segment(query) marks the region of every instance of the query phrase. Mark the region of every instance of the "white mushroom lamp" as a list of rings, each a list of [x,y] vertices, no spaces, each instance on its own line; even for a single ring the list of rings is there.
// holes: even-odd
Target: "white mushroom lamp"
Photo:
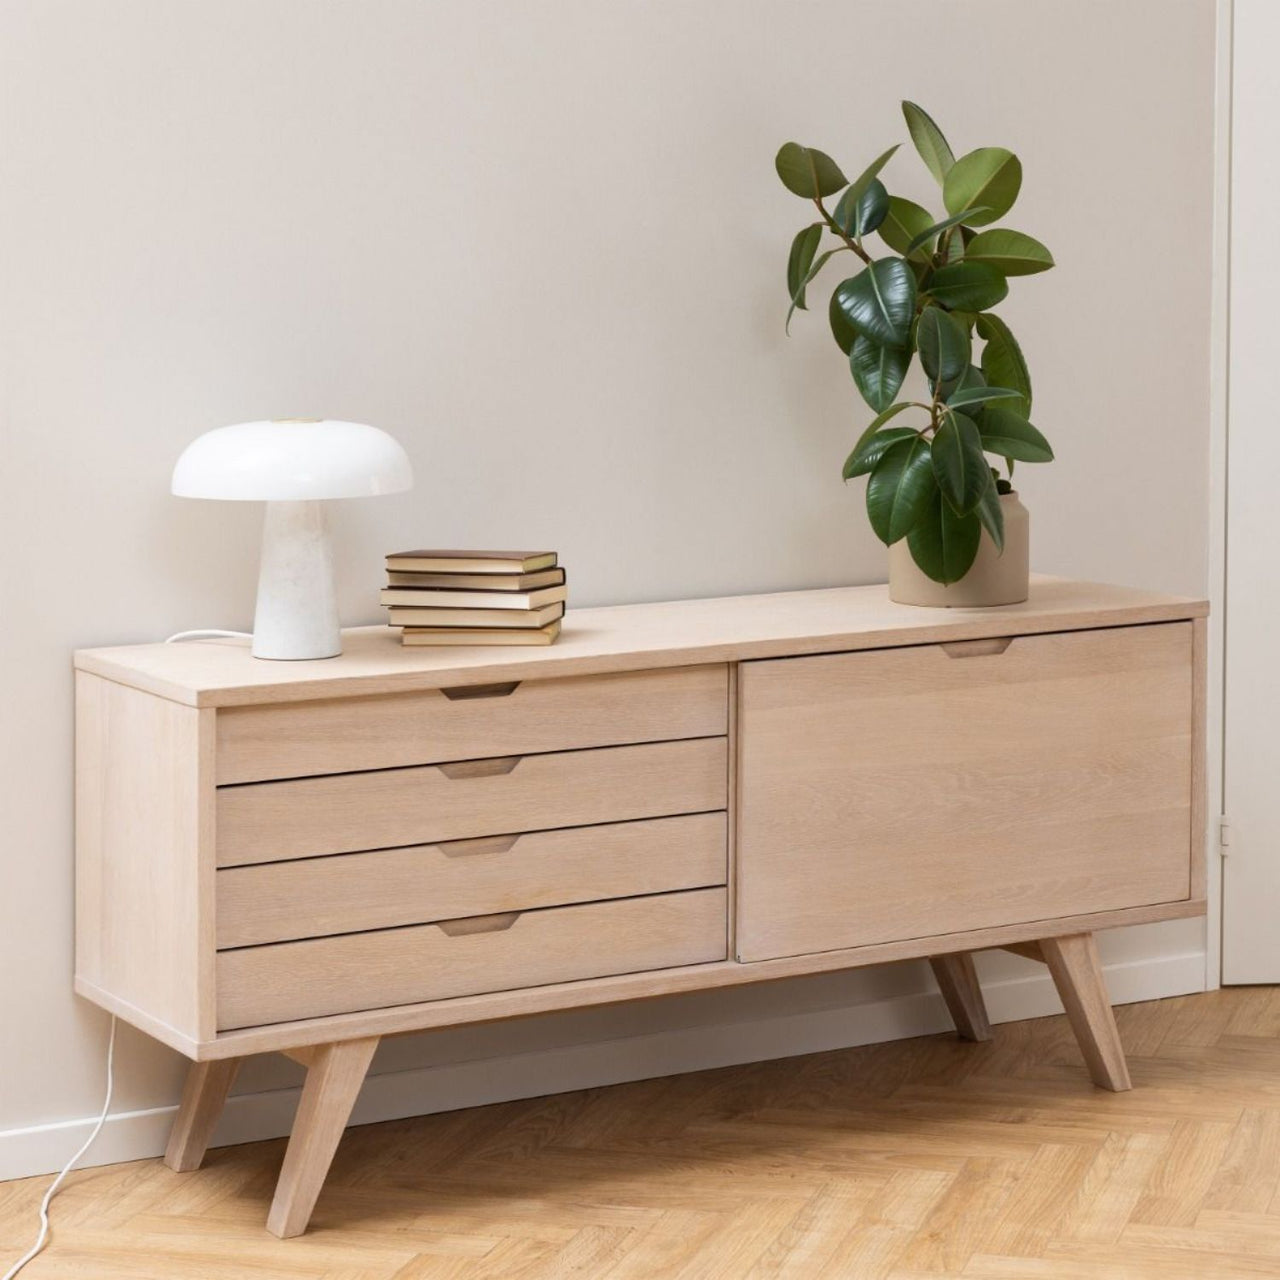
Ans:
[[[413,483],[412,467],[401,445],[385,432],[372,426],[335,420],[283,419],[239,424],[211,430],[191,443],[176,462],[171,483],[174,495],[204,499],[266,501],[252,652],[256,658],[289,660],[328,658],[342,652],[330,545],[322,500],[389,494],[409,489]]]

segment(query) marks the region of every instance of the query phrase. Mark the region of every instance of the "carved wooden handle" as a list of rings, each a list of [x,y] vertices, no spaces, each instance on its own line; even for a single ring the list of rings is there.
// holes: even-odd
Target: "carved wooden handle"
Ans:
[[[471,855],[507,852],[514,846],[519,838],[518,834],[490,836],[436,843],[436,847],[447,857],[469,856]]]
[[[511,695],[520,685],[520,681],[505,682],[443,688],[439,691],[450,701],[487,698],[504,697]]]
[[[993,637],[995,638],[942,643],[941,647],[949,657],[956,658],[979,656],[992,656],[1004,653],[1012,643],[1013,637]]]
[[[522,756],[514,756],[440,763],[436,767],[449,779],[460,779],[503,775],[511,773],[521,761]]]
[[[505,913],[456,919],[437,922],[438,927],[448,936],[453,937],[482,933],[506,931],[511,928],[523,912],[514,911]]]

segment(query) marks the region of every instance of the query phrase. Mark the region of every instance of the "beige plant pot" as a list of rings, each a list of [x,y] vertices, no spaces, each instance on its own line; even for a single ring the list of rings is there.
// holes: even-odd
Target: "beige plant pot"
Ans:
[[[1027,600],[1029,589],[1029,513],[1015,492],[1000,498],[1004,521],[1004,550],[1001,554],[984,528],[977,556],[969,572],[956,583],[945,585],[933,581],[920,570],[912,558],[905,538],[889,547],[889,596],[894,602],[918,606],[976,608],[1018,603]]]

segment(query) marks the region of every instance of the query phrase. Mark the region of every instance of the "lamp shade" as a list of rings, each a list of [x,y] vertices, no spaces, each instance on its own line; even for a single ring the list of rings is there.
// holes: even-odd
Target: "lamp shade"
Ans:
[[[230,500],[289,501],[378,496],[412,488],[412,467],[404,450],[394,438],[374,426],[335,420],[284,419],[231,425],[209,431],[194,440],[179,457],[173,472],[171,490],[177,496]]]

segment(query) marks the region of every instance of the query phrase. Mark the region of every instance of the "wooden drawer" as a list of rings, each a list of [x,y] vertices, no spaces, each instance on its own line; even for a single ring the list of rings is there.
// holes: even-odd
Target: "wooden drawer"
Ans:
[[[324,938],[219,952],[217,959],[218,1022],[220,1030],[503,990],[722,960],[726,957],[727,891],[721,887]]]
[[[1193,700],[1191,623],[1018,637],[1007,643],[985,641],[745,663],[741,668],[738,953],[742,960],[756,960],[1186,899],[1190,896]]]
[[[389,695],[222,709],[217,714],[217,782],[223,784],[405,766],[479,757],[523,754],[725,734],[727,730],[727,669],[723,664],[630,673],[471,686]]]
[[[226,948],[614,898],[722,885],[726,878],[726,814],[702,814],[511,835],[222,869],[217,876],[217,945]]]
[[[224,866],[354,851],[723,809],[727,791],[727,751],[725,738],[702,739],[482,760],[219,788],[217,795],[217,863]]]

